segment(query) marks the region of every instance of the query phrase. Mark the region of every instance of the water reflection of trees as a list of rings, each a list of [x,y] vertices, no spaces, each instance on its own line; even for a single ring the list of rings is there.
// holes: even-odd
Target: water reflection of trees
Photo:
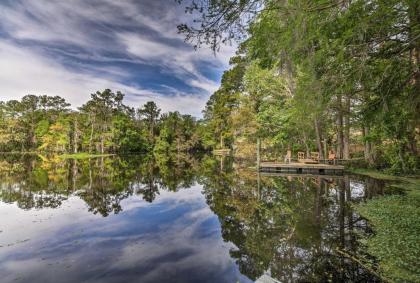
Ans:
[[[231,256],[235,258],[242,273],[254,279],[267,272],[282,282],[321,282],[371,281],[377,280],[360,266],[336,251],[339,250],[351,254],[360,252],[356,239],[356,232],[367,230],[366,222],[352,210],[351,203],[383,193],[383,186],[370,179],[359,179],[351,177],[333,178],[273,177],[261,176],[250,170],[225,170],[218,172],[220,167],[215,161],[212,168],[204,169],[204,190],[209,205],[218,216],[222,226],[222,235],[225,241],[230,241],[237,246],[231,252]]]
[[[257,175],[255,171],[237,168],[227,159],[216,159],[208,157],[197,159],[190,156],[136,156],[71,160],[41,158],[20,155],[3,158],[0,162],[0,200],[7,203],[15,203],[22,209],[58,207],[71,196],[80,197],[93,213],[105,216],[123,211],[122,201],[130,196],[140,197],[149,202],[154,201],[161,190],[174,191],[190,187],[198,182],[203,185],[204,194],[209,205],[219,218],[224,240],[234,243],[236,248],[230,251],[242,273],[254,280],[267,271],[282,282],[297,281],[369,281],[375,280],[364,269],[339,253],[337,249],[352,254],[360,252],[355,232],[368,230],[366,223],[350,208],[352,203],[384,193],[384,184],[377,180],[352,177],[334,178],[273,177]]]
[[[152,202],[161,190],[168,190],[175,191],[181,188],[187,188],[195,183],[198,162],[193,158],[184,156],[164,157],[156,156],[106,157],[80,160],[70,159],[51,158],[19,155],[13,156],[8,155],[2,158],[0,164],[0,200],[7,203],[16,203],[21,209],[44,208],[54,208],[58,207],[71,196],[77,196],[85,201],[92,213],[98,213],[104,216],[122,211],[121,201],[132,195],[141,196],[145,201]]]
[[[19,207],[25,209],[49,207],[55,208],[60,206],[67,197],[64,190],[61,186],[52,186],[48,179],[48,174],[44,168],[37,166],[36,160],[35,160],[28,156],[9,156],[0,160],[0,200],[7,203],[11,203],[16,202]],[[61,172],[54,172],[55,180],[61,179],[59,173]]]

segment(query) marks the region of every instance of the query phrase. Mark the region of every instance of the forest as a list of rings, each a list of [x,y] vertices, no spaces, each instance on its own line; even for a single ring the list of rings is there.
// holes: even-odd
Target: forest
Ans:
[[[210,98],[204,111],[205,134],[203,138],[203,145],[213,147],[233,147],[237,157],[247,157],[255,155],[255,147],[260,138],[265,159],[281,159],[287,149],[298,151],[318,151],[322,159],[329,150],[334,150],[338,159],[362,159],[365,166],[386,169],[394,173],[407,173],[415,171],[419,163],[418,152],[420,116],[420,2],[415,0],[334,1],[326,0],[309,1],[299,0],[288,1],[278,0],[221,0],[217,1],[194,1],[186,10],[196,17],[193,25],[182,24],[177,27],[194,46],[210,45],[216,53],[224,43],[235,41],[239,44],[235,58],[230,58],[231,69],[224,73],[220,88]]]
[[[76,154],[80,153],[99,154],[119,153],[174,152],[187,152],[201,148],[201,143],[197,135],[198,121],[190,115],[182,115],[178,112],[160,113],[161,111],[153,101],[148,102],[142,107],[135,109],[124,104],[124,94],[107,89],[92,94],[90,99],[76,111],[70,109],[70,105],[62,98],[58,96],[44,96],[26,95],[20,101],[12,100],[5,102],[0,102],[0,152],[41,152],[57,154]]]

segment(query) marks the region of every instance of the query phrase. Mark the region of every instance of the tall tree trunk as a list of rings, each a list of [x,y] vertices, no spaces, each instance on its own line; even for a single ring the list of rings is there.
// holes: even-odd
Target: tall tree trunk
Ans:
[[[89,153],[92,153],[92,147],[93,139],[94,123],[94,119],[91,119],[91,129],[89,143]]]
[[[35,149],[36,147],[37,139],[36,141],[35,128],[35,123],[34,119],[31,120],[30,135],[30,147],[31,149]]]
[[[260,166],[260,162],[261,158],[260,160],[261,156],[260,158],[261,145],[261,141],[260,138],[257,138],[257,167],[259,171]]]
[[[370,131],[368,126],[364,126],[363,129],[363,135],[365,140],[364,145],[364,156],[365,160],[369,165],[373,165],[374,162],[372,149],[372,145],[371,143],[367,138],[369,135],[369,131]]]
[[[342,159],[343,157],[343,124],[342,105],[342,96],[338,94],[337,99],[337,110],[336,117],[337,137],[337,147],[336,154],[338,159]]]
[[[100,127],[102,128],[101,134],[100,149],[101,154],[104,154],[104,134],[106,131],[106,127],[102,126],[104,127]]]
[[[35,131],[33,128],[31,135],[32,135],[31,142],[31,148],[36,148],[36,144],[37,142],[35,132]]]
[[[398,156],[399,158],[401,163],[402,171],[405,172],[406,172],[407,168],[404,156],[404,151],[405,147],[404,143],[402,143],[399,145]]]
[[[102,135],[101,137],[100,150],[101,154],[105,153],[104,152],[104,139]]]
[[[149,131],[149,142],[152,144],[154,144],[154,121],[152,116],[149,121],[150,128]]]
[[[322,138],[320,125],[318,116],[317,118],[316,116],[314,120],[315,127],[316,139],[318,150],[320,157],[320,159],[325,159],[324,156],[322,148]]]
[[[33,150],[35,145],[35,128],[34,109],[32,109],[29,113],[28,115],[31,115],[28,117],[29,127],[28,132],[26,137],[26,141],[29,150]]]
[[[415,69],[413,82],[415,86],[416,92],[414,92],[418,94],[420,90],[420,72],[419,68],[420,60],[420,36],[419,38],[416,28],[411,28],[409,34],[410,42],[413,42],[413,48],[411,53],[412,59],[411,61]],[[408,1],[408,8],[409,20],[411,24],[411,27],[418,27],[420,24],[420,3],[417,1]]]
[[[303,141],[306,151],[306,157],[308,158],[310,155],[310,150],[309,146],[307,142],[308,138],[307,139],[306,133],[307,132],[303,131]]]
[[[78,122],[77,118],[75,118],[74,123],[73,140],[73,153],[75,153],[75,155],[78,151]]]
[[[411,153],[413,156],[417,156],[418,154],[417,142],[416,135],[416,128],[411,126],[410,127],[410,131],[408,135],[408,143],[409,149]]]
[[[409,34],[409,41],[413,43],[413,48],[410,52],[410,63],[413,69],[413,76],[412,83],[414,87],[414,97],[413,101],[410,101],[413,108],[414,114],[414,121],[410,125],[408,140],[409,144],[408,146],[411,152],[414,156],[418,155],[417,143],[418,133],[416,133],[416,129],[419,129],[420,117],[420,99],[418,94],[420,93],[420,38],[417,33],[415,28],[411,28]],[[408,12],[410,24],[411,27],[418,27],[420,24],[420,5],[419,1],[408,1]]]
[[[324,152],[323,150],[324,154],[325,159],[329,158],[328,157],[327,143],[327,139],[324,138],[323,142]]]
[[[343,158],[346,159],[350,159],[350,108],[351,104],[349,95],[346,95],[344,108],[345,106],[344,115],[344,127],[343,146]]]

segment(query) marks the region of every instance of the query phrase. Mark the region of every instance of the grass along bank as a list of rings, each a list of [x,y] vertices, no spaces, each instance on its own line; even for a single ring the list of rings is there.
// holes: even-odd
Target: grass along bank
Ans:
[[[373,178],[385,180],[391,182],[390,186],[396,189],[403,190],[404,194],[389,195],[375,198],[364,203],[356,205],[356,210],[369,221],[374,230],[374,234],[362,240],[367,247],[368,253],[376,257],[379,263],[379,273],[386,279],[392,282],[420,282],[420,265],[418,260],[420,256],[420,177],[400,177],[387,175],[380,172],[369,170],[358,169],[353,171],[354,173],[366,175]]]
[[[59,155],[60,158],[65,159],[87,159],[92,158],[107,157],[115,155],[113,154],[91,154],[83,152],[82,153],[70,154],[65,154]]]

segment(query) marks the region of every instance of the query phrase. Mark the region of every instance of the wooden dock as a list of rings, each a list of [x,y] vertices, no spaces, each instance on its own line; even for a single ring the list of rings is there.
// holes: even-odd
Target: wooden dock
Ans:
[[[319,164],[295,163],[289,163],[267,162],[262,162],[259,167],[259,171],[262,172],[284,173],[305,174],[330,175],[342,175],[344,170],[344,166],[340,165]]]
[[[225,149],[217,149],[213,150],[213,155],[217,155],[226,156],[231,154],[231,149],[227,148],[223,148]]]

